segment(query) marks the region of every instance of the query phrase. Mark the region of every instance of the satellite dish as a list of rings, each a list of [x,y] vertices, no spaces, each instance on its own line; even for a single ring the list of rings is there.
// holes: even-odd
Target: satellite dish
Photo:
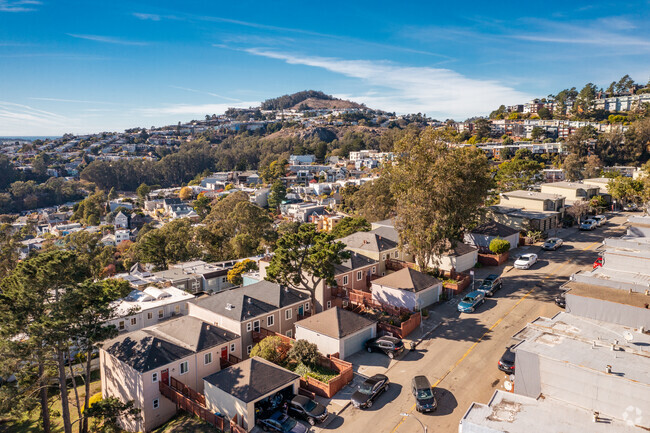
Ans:
[[[628,341],[632,341],[634,338],[633,334],[631,332],[627,331],[626,330],[623,334],[624,338]]]

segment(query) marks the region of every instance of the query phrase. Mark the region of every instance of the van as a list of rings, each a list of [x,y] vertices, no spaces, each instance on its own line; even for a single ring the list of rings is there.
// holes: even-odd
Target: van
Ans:
[[[412,394],[414,395],[416,402],[416,409],[420,412],[431,412],[436,410],[437,406],[435,395],[428,379],[424,376],[415,376],[412,381]]]

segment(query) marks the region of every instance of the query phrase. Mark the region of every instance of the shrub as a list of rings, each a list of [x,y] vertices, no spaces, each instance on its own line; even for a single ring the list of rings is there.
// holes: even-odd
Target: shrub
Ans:
[[[96,403],[102,400],[102,394],[103,393],[99,392],[90,397],[88,406],[89,408],[93,406]],[[82,413],[85,409],[86,408],[82,406]]]
[[[497,255],[504,254],[509,251],[511,246],[509,241],[499,238],[495,238],[490,242],[489,249],[491,252]]]
[[[289,345],[283,341],[282,337],[276,336],[268,336],[254,346],[250,354],[251,357],[258,356],[280,366],[285,360],[289,349]]]
[[[402,323],[410,319],[411,314],[406,312],[401,314],[400,314],[399,318]]]
[[[300,364],[311,365],[316,365],[321,355],[316,344],[311,343],[306,340],[301,339],[294,342],[291,348],[287,354],[288,358]]]
[[[421,311],[422,317],[428,317],[429,314],[428,309],[422,309]]]

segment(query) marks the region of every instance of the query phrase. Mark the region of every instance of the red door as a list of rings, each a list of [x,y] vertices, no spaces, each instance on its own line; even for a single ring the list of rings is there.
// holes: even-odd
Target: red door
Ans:
[[[161,378],[162,382],[168,385],[169,385],[169,369],[165,369],[161,371]]]
[[[229,360],[228,359],[228,349],[227,347],[223,347],[221,350],[221,359],[225,361]]]

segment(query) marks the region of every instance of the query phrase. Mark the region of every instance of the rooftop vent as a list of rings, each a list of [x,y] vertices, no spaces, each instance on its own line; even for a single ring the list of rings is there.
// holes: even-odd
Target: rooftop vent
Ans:
[[[230,309],[231,311],[234,307],[235,306],[229,303],[227,303],[225,308],[230,311]]]
[[[250,298],[247,298],[247,300],[248,304],[252,304],[252,298],[248,297]]]

